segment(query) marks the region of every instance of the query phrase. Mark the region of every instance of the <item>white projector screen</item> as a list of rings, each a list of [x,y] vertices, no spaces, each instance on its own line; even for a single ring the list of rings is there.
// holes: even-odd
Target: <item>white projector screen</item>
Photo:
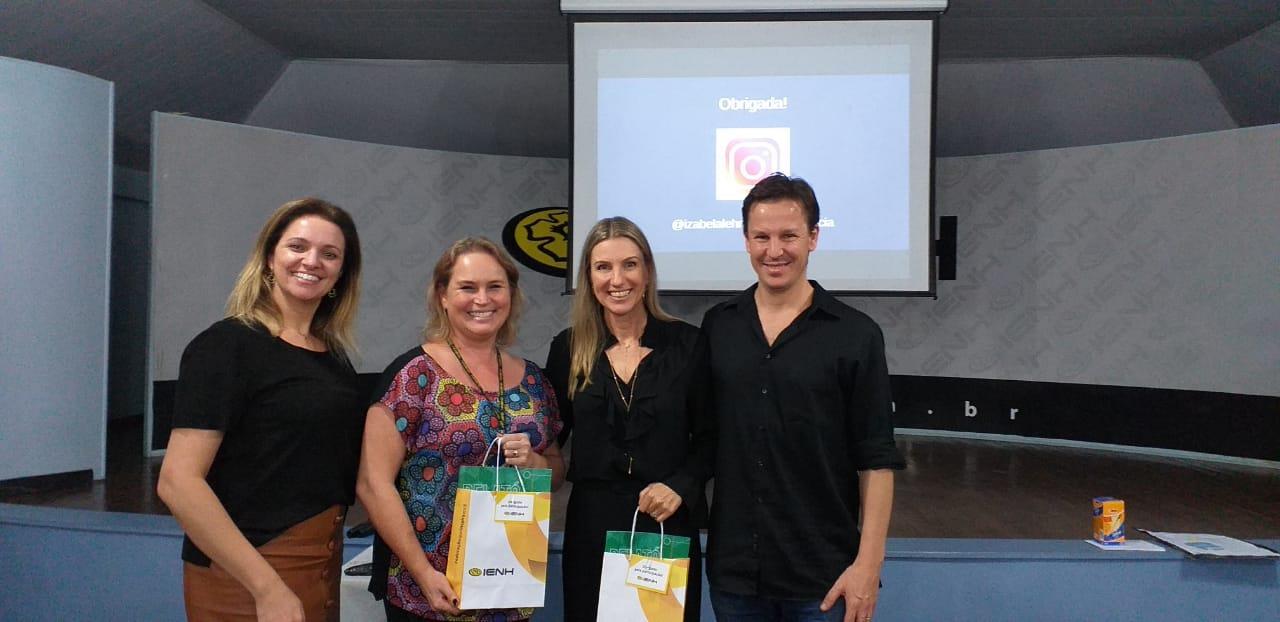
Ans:
[[[929,18],[844,21],[776,21],[692,22],[580,21],[573,23],[573,263],[578,259],[585,233],[599,217],[628,216],[642,228],[654,248],[662,291],[693,292],[738,291],[756,280],[744,252],[740,204],[754,181],[775,171],[804,178],[814,187],[821,209],[819,244],[809,263],[809,275],[831,290],[849,293],[933,293],[931,161],[936,19]]]

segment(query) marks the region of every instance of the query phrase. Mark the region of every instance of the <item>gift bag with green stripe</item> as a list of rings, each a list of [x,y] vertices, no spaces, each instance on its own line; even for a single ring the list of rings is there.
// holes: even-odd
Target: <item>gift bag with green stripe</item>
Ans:
[[[460,468],[446,576],[458,596],[460,609],[540,608],[544,604],[547,566],[552,473],[550,469],[527,469],[504,466],[465,466]]]
[[[631,531],[610,531],[606,533],[597,620],[612,622],[680,622],[683,617],[688,580],[690,540],[686,537],[635,531],[635,515]]]

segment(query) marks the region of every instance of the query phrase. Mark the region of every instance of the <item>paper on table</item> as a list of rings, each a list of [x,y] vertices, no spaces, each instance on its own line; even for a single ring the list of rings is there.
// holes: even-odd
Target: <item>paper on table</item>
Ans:
[[[1166,550],[1162,547],[1149,541],[1137,540],[1129,540],[1120,544],[1103,544],[1091,539],[1085,539],[1085,541],[1102,550],[1133,551],[1161,552]]]
[[[1194,556],[1223,557],[1280,558],[1280,553],[1240,540],[1222,535],[1185,533],[1157,532],[1140,529],[1141,531],[1174,547]]]

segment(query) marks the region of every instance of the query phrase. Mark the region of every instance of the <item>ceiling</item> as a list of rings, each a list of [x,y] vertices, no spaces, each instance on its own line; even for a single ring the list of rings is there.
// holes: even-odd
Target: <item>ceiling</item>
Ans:
[[[449,0],[428,2],[409,0],[203,0],[209,5],[292,58],[446,59],[451,60],[563,63],[568,61],[568,30],[557,0]],[[1198,59],[1280,20],[1280,4],[1274,0],[1178,0],[1155,2],[1148,0],[953,0],[941,22],[940,51],[941,59],[1073,57],[1107,55],[1154,55]]]
[[[160,3],[137,0],[9,0],[0,4],[0,55],[73,69],[116,82],[117,164],[147,169],[151,111],[179,111],[214,120],[243,122],[295,59],[385,59],[554,64],[567,63],[569,39],[567,23],[556,0],[170,0]],[[1111,0],[953,0],[940,22],[940,61],[1121,56],[1154,56],[1199,60],[1222,91],[1226,100],[1234,96],[1247,102],[1230,107],[1242,125],[1280,122],[1276,78],[1259,81],[1214,54],[1261,31],[1280,32],[1280,3],[1275,0]],[[1271,36],[1244,56],[1264,55],[1262,67],[1280,64],[1279,36]]]

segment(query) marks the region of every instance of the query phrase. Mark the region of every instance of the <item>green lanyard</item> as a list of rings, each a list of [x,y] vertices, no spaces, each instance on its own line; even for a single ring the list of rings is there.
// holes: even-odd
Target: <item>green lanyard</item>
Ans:
[[[496,393],[498,401],[498,418],[504,434],[507,428],[507,415],[504,398],[505,386],[503,372],[502,356],[496,344],[494,350],[497,361],[497,371],[498,389]],[[446,338],[446,342],[465,373],[478,391],[484,392],[482,386],[469,368],[456,345],[450,338]]]

